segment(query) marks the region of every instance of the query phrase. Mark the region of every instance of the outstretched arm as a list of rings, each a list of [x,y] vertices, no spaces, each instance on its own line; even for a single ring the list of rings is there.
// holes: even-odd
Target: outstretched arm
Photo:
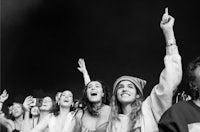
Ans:
[[[12,120],[6,118],[4,113],[1,111],[3,106],[3,103],[7,100],[9,96],[6,90],[4,90],[2,94],[0,96],[0,114],[1,112],[0,117],[0,124],[1,124],[6,127],[8,131],[12,131],[14,127],[14,124]]]
[[[31,96],[27,96],[29,97],[26,97],[23,103],[24,113],[25,111],[24,116],[24,123],[28,123],[29,125],[30,120],[30,116],[29,118],[30,113],[30,109],[31,105],[30,107],[31,103],[33,103],[33,97]]]
[[[161,73],[160,75],[159,84],[156,85],[153,89],[150,96],[151,108],[155,118],[158,121],[163,113],[172,105],[172,99],[173,93],[177,88],[181,81],[182,77],[182,69],[181,58],[179,54],[175,39],[173,28],[174,22],[174,18],[168,14],[168,8],[166,8],[160,24],[160,26],[163,32],[166,42],[166,55],[164,59],[164,63],[165,67]]]
[[[80,58],[78,62],[79,66],[77,69],[83,74],[84,82],[85,85],[87,85],[91,80],[87,70],[86,67],[84,59]]]
[[[9,96],[6,90],[4,90],[2,94],[0,96],[0,112],[2,110],[3,104],[8,98]]]

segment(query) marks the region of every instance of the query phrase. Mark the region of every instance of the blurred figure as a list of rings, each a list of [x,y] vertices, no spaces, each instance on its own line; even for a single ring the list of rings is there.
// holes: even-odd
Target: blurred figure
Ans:
[[[183,93],[179,93],[177,94],[175,103],[177,103],[181,101],[186,101],[191,100],[191,96],[185,93],[185,91],[181,92]]]
[[[38,126],[38,124],[44,120],[46,120],[46,118],[50,117],[53,113],[55,108],[55,104],[52,98],[48,96],[44,97],[42,100],[41,106],[34,106],[32,105],[34,101],[33,97],[31,96],[27,96],[29,97],[26,97],[24,102],[23,104],[25,111],[25,116],[23,124],[23,128],[22,132],[29,132],[29,131],[37,126]],[[48,132],[48,128],[44,128],[42,132]],[[38,107],[39,109],[39,110],[37,109]],[[29,116],[32,115],[32,117]]]
[[[40,111],[38,106],[33,106],[32,108],[31,106],[30,113],[30,117],[32,121],[33,127],[33,128],[37,125],[39,121]]]
[[[159,131],[162,132],[200,132],[200,57],[196,58],[196,59],[189,63],[187,71],[188,75],[188,78],[190,89],[192,93],[191,98],[193,99],[189,100],[181,101],[173,105],[170,109],[166,111],[159,122],[158,127],[159,125]]]
[[[15,102],[14,103],[13,102],[9,108],[9,118],[5,117],[4,114],[0,116],[0,123],[6,127],[9,132],[20,132],[22,125],[23,120],[24,110],[22,106],[22,104]],[[8,95],[6,90],[4,90],[0,97],[0,101],[1,107],[2,108],[4,101],[6,101],[8,99]],[[1,112],[1,108],[0,110]]]
[[[175,40],[174,31],[173,33],[174,18],[168,14],[168,9],[166,8],[163,16],[160,25],[165,37],[166,43],[166,55],[164,59],[165,68],[161,73],[159,82],[152,90],[150,95],[143,102],[143,90],[146,84],[145,80],[136,77],[128,76],[122,76],[118,78],[115,82],[113,86],[113,95],[111,105],[111,112],[109,124],[107,132],[157,132],[158,128],[157,123],[161,117],[162,114],[172,105],[172,101],[173,91],[175,91],[180,83],[182,78],[182,73],[181,58],[178,51]]]
[[[45,97],[42,102],[42,106],[40,108],[40,116],[45,112],[50,112],[46,116],[39,120],[38,124],[33,128],[29,127],[26,127],[23,132],[67,132],[73,132],[75,128],[75,123],[74,112],[72,111],[71,110],[73,103],[73,95],[71,92],[71,91],[66,90],[56,95],[57,103],[57,109],[54,107],[53,109],[52,99],[48,98],[48,99]],[[31,104],[27,105],[30,106],[30,105]],[[49,111],[51,110],[52,112]]]

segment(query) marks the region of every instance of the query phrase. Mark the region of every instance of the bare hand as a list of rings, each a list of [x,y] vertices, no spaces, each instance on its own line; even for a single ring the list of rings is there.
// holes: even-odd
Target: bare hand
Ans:
[[[2,94],[0,96],[0,102],[2,102],[2,103],[7,100],[9,96],[6,90],[4,90]]]
[[[78,62],[79,66],[77,69],[84,74],[85,73],[87,72],[85,63],[84,59],[80,58]]]
[[[56,103],[58,103],[60,99],[62,92],[57,92],[56,96],[55,97]]]
[[[26,111],[29,111],[31,106],[31,103],[33,103],[33,97],[31,96],[27,96],[29,97],[26,97],[23,103],[23,106]]]
[[[168,12],[168,8],[165,8],[165,12],[162,17],[162,19],[160,23],[160,26],[163,31],[164,35],[166,39],[166,41],[175,40],[173,29],[175,19],[171,16],[170,16]]]

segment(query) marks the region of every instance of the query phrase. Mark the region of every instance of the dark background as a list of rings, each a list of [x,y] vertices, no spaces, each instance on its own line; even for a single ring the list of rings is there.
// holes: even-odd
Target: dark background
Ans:
[[[149,94],[153,86],[158,83],[160,73],[164,67],[163,60],[165,53],[165,42],[163,34],[159,24],[164,11],[165,7],[169,7],[169,13],[176,18],[174,27],[177,43],[182,57],[183,67],[184,71],[187,63],[199,55],[200,48],[199,47],[199,9],[197,1],[153,0],[59,0],[1,0],[1,90],[6,89],[9,93],[9,103],[15,100],[22,101],[28,95],[32,95],[36,97],[41,97],[45,95],[54,95],[58,91],[62,91],[66,89],[71,90],[76,98],[79,98],[84,85],[82,75],[77,69],[79,57],[84,57],[91,78],[95,79],[99,79],[105,82],[109,85],[111,90],[115,79],[122,75],[130,75],[139,77],[148,81],[144,93],[145,97]],[[179,90],[188,90],[184,75],[183,81],[179,87]]]

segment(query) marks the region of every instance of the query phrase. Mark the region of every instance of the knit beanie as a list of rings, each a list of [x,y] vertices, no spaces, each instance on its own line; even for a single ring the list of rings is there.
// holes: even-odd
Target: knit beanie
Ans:
[[[115,82],[113,86],[113,94],[116,90],[116,86],[122,81],[128,81],[132,82],[141,93],[143,96],[143,90],[146,84],[146,81],[142,79],[136,77],[128,76],[122,76],[118,78]]]

